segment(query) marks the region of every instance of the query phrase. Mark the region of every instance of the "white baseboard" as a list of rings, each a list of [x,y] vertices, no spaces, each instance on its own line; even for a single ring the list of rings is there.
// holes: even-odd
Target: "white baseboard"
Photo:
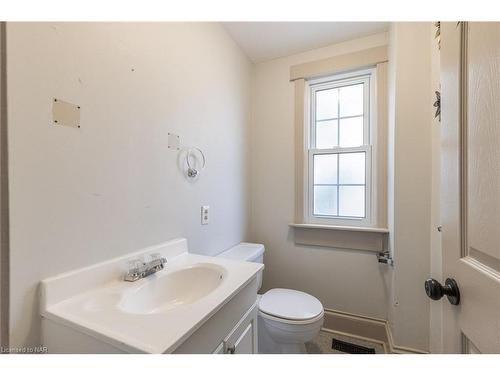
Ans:
[[[355,338],[357,338],[376,343],[383,344],[387,353],[402,354],[428,354],[428,352],[413,348],[396,345],[394,342],[390,326],[387,320],[365,316],[329,309],[325,309],[325,315],[324,330]]]
[[[403,346],[396,345],[393,338],[392,331],[388,322],[386,322],[386,327],[388,340],[388,344],[391,351],[391,353],[398,354],[429,354],[429,352],[423,351],[419,349],[411,348]]]

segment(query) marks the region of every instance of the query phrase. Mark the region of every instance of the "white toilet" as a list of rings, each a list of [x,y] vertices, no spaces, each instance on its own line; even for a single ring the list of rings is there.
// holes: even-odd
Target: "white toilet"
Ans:
[[[316,298],[306,293],[289,289],[276,288],[270,290],[263,295],[258,295],[259,316],[258,321],[258,341],[259,353],[305,353],[305,343],[315,337],[322,327],[324,311],[321,302]],[[263,263],[263,256],[265,249],[262,244],[242,243],[220,254],[219,256],[231,259],[253,262]],[[258,276],[259,290],[262,284],[262,271]]]

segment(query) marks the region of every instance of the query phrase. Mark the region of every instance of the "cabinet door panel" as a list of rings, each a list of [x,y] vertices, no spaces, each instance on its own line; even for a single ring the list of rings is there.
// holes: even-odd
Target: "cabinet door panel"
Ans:
[[[235,354],[253,354],[254,345],[253,324],[253,320],[247,327],[242,334],[238,339],[235,344]]]
[[[224,341],[225,345],[224,353],[233,354],[254,354],[258,353],[257,338],[257,308],[255,304],[254,307],[248,311],[233,330]]]

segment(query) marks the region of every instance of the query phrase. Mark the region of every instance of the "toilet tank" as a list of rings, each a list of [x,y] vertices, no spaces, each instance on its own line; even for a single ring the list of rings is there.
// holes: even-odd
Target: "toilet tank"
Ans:
[[[265,249],[263,244],[250,243],[243,242],[225,251],[217,256],[223,257],[229,259],[252,262],[259,263],[263,263],[263,256]],[[261,270],[257,276],[258,289],[260,289],[262,285],[262,272]]]

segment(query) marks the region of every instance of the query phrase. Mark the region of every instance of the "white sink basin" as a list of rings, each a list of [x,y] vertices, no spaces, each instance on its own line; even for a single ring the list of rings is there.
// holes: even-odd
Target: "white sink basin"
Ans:
[[[131,314],[159,314],[183,305],[189,304],[197,301],[213,292],[224,280],[226,273],[226,269],[216,264],[206,263],[197,263],[170,273],[165,274],[159,273],[148,277],[148,281],[138,288],[125,294],[118,305],[118,308],[122,311]]]
[[[61,334],[61,327],[70,327],[72,331],[79,332],[108,344],[122,352],[135,353],[171,353],[191,335],[204,324],[249,283],[264,268],[262,264],[235,261],[219,257],[211,257],[188,253],[186,239],[177,239],[93,265],[62,274],[42,281],[40,294],[42,322],[45,326],[44,332],[53,332],[56,336]],[[169,260],[164,269],[143,279],[133,282],[124,281],[123,277],[128,268],[129,260],[148,255],[153,253],[157,253]],[[46,333],[44,337],[48,340],[53,335]]]

